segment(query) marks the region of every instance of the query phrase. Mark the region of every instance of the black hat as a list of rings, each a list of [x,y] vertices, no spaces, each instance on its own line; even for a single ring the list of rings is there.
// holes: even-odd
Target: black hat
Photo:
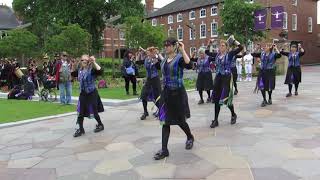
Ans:
[[[164,41],[164,46],[167,46],[174,45],[178,42],[176,38],[170,37],[168,39]]]
[[[301,42],[297,41],[291,41],[290,46],[291,48],[293,46],[298,47],[298,44]]]

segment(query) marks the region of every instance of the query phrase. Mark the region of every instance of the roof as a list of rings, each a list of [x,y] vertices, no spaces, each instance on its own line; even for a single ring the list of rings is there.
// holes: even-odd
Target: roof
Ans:
[[[222,1],[223,0],[175,0],[167,5],[151,13],[150,14],[148,17],[149,18],[160,16],[173,13],[184,11],[197,8],[215,4]]]
[[[20,26],[20,24],[15,15],[13,11],[10,7],[4,5],[0,5],[0,30],[5,30],[14,29]]]

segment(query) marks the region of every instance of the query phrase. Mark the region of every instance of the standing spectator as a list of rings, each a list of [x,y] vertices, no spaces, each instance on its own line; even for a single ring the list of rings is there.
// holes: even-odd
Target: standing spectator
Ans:
[[[61,57],[61,61],[58,61],[57,65],[56,66],[56,80],[60,94],[60,100],[61,104],[70,104],[71,102],[71,94],[72,90],[71,77],[71,66],[69,62],[68,61],[68,55],[66,52],[62,52]]]
[[[137,73],[136,68],[136,66],[134,62],[134,56],[132,51],[128,50],[125,54],[124,61],[123,59],[122,72],[123,76],[125,80],[125,87],[127,95],[129,95],[129,85],[130,81],[131,81],[133,89],[133,95],[137,95],[136,86],[136,81],[137,83],[136,77]]]
[[[237,57],[236,60],[236,66],[237,68],[238,80],[236,80],[241,82],[242,80],[242,71],[243,61],[242,57]]]
[[[253,57],[249,51],[247,51],[246,55],[244,57],[245,68],[246,76],[246,80],[244,81],[252,81],[252,69],[253,61]]]

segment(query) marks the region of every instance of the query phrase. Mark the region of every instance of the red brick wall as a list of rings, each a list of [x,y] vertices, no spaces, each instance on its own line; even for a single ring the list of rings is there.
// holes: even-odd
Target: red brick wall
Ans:
[[[116,52],[119,48],[119,33],[118,29],[113,29],[113,32],[112,29],[110,27],[106,27],[104,31],[103,38],[104,43],[103,48],[103,50],[101,54],[102,57],[112,57],[112,52],[115,52],[115,57],[117,57],[117,53]],[[120,49],[123,48],[125,48],[125,41],[124,39],[120,39]],[[113,34],[114,42],[114,47],[113,51],[112,50],[112,43],[111,38]]]

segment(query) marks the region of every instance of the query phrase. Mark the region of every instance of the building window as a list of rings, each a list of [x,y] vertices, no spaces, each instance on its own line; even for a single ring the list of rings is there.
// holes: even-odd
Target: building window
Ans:
[[[125,40],[125,32],[121,31],[120,30],[119,37],[120,35],[120,40]]]
[[[156,26],[157,24],[157,19],[152,19],[152,26]]]
[[[189,20],[194,20],[195,18],[195,11],[190,11],[189,14]]]
[[[177,16],[177,22],[182,22],[183,21],[183,17],[181,13],[180,12]]]
[[[189,28],[190,40],[195,40],[196,38],[195,33],[195,29],[193,29]]]
[[[173,16],[171,15],[169,16],[168,17],[168,24],[172,24],[173,22]]]
[[[298,2],[298,0],[292,0],[292,5],[297,6]]]
[[[217,37],[218,35],[218,23],[216,22],[212,22],[211,25],[211,37]]]
[[[294,14],[292,16],[292,31],[297,31],[297,16],[298,15]]]
[[[206,38],[206,23],[205,25],[202,21],[202,24],[200,26],[200,39],[202,39]]]
[[[218,7],[217,6],[213,6],[211,9],[211,16],[214,16],[218,14]]]
[[[283,29],[287,29],[288,25],[288,15],[285,11],[283,14]]]
[[[183,39],[183,29],[180,25],[178,29],[177,27],[177,39],[180,41],[184,40]]]
[[[190,47],[190,55],[194,54],[192,53],[195,52],[196,52],[196,48],[194,47]]]
[[[175,36],[174,33],[173,29],[170,27],[169,26],[168,33],[168,37],[174,37]]]
[[[205,18],[206,16],[206,9],[201,9],[200,12],[200,18]]]
[[[308,17],[308,32],[311,33],[313,32],[313,26],[312,17]]]

